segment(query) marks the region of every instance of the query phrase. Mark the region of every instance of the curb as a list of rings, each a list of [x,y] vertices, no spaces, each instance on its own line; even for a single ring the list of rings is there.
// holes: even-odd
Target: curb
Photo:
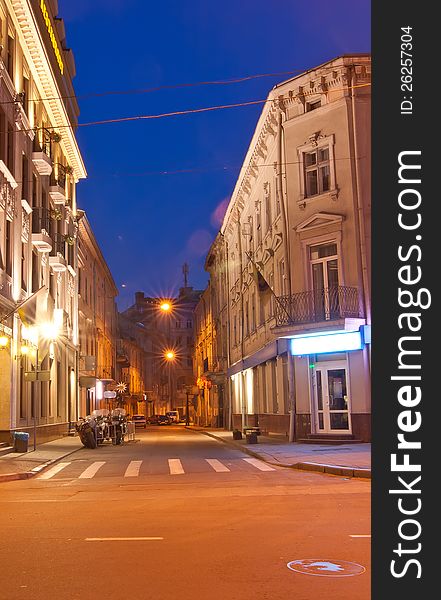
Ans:
[[[247,447],[230,440],[226,440],[207,431],[199,429],[195,429],[191,426],[185,426],[186,429],[192,430],[205,435],[222,442],[228,445],[239,449],[244,452],[269,464],[275,466],[294,469],[311,471],[346,477],[371,479],[371,469],[358,468],[335,465],[307,462],[300,462],[290,465],[274,462],[269,460],[265,457]]]
[[[33,477],[38,474],[45,469],[58,461],[82,449],[83,448],[77,448],[60,456],[59,456],[37,466],[30,470],[19,473],[0,474],[0,482],[7,482],[17,480],[29,479]]]

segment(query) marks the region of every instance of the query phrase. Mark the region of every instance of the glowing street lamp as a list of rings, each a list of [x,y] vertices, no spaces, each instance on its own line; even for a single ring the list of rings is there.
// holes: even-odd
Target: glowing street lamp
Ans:
[[[170,313],[172,309],[172,305],[170,301],[163,301],[159,306],[160,310],[164,312],[165,313]]]
[[[171,350],[165,352],[164,357],[165,357],[167,361],[172,361],[174,360],[176,356],[174,352]]]

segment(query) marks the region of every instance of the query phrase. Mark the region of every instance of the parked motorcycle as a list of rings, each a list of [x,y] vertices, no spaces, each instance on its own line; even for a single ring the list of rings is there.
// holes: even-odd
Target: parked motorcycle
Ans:
[[[120,408],[116,408],[111,411],[104,409],[96,409],[89,415],[84,418],[80,418],[75,427],[78,434],[83,445],[88,448],[95,449],[98,445],[111,440],[113,445],[119,445],[123,443],[127,430],[127,417],[125,409]]]
[[[91,414],[92,419],[95,421],[96,425],[95,432],[96,436],[97,444],[102,444],[106,440],[110,440],[111,436],[109,418],[110,412],[106,409],[95,409]]]
[[[75,427],[78,434],[83,445],[87,448],[94,449],[97,447],[96,429],[96,424],[95,420],[90,415],[85,418],[80,418]]]
[[[119,445],[123,443],[125,434],[127,433],[127,417],[125,409],[120,408],[116,408],[111,411],[109,420],[110,424],[112,443],[116,445]]]

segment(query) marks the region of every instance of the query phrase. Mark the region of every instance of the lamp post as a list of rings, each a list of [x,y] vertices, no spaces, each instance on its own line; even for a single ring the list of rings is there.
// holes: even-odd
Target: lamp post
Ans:
[[[174,351],[170,349],[169,349],[165,351],[164,356],[165,359],[168,363],[168,380],[169,410],[173,409],[172,408],[172,400],[171,377],[171,366],[174,362],[176,358],[176,355]]]

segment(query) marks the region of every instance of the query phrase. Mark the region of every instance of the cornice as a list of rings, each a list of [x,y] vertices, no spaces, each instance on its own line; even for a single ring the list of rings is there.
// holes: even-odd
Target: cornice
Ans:
[[[62,138],[60,143],[67,158],[69,165],[73,167],[75,182],[87,176],[81,154],[74,133],[73,125],[71,123],[64,104],[60,98],[61,92],[54,76],[40,32],[30,5],[26,0],[9,0],[12,8],[11,14],[14,19],[21,46],[26,56],[27,61],[49,117],[53,128],[58,129]]]

